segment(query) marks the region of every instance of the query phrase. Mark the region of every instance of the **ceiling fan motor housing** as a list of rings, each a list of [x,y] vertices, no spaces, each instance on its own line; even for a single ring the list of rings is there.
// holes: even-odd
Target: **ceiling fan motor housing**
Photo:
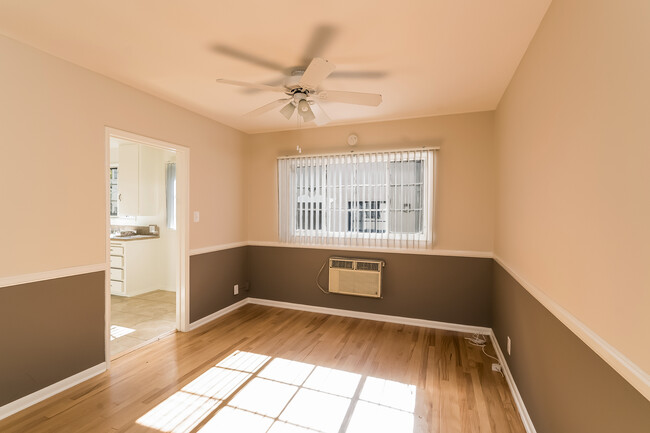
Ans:
[[[293,99],[296,104],[299,104],[301,100],[306,100],[309,95],[306,93],[301,92],[297,92],[293,94]]]

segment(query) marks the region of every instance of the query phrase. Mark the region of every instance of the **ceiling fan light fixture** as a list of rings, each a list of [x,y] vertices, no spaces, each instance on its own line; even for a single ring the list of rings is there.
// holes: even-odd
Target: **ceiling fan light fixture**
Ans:
[[[280,111],[281,114],[288,120],[291,118],[295,110],[295,107],[292,102],[290,102],[284,106]]]
[[[308,101],[304,99],[303,99],[299,101],[298,105],[298,109],[299,109],[301,113],[305,113],[311,111]]]
[[[314,120],[315,116],[313,112],[306,101],[301,101],[301,103],[304,102],[306,103],[302,106],[306,106],[307,110],[302,112],[302,107],[299,107],[301,110],[299,113],[303,119],[304,122],[309,122]]]

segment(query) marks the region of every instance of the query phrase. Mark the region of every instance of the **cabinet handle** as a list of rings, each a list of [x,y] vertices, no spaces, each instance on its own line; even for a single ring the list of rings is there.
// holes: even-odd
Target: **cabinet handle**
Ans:
[[[118,197],[118,201],[121,201],[121,198],[122,194],[119,194]]]

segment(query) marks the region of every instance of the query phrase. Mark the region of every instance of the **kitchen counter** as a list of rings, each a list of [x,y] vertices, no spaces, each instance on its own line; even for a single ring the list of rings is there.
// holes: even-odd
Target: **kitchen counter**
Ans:
[[[141,235],[119,236],[115,236],[111,235],[110,240],[113,241],[131,241],[138,240],[155,239],[159,239],[159,235]]]

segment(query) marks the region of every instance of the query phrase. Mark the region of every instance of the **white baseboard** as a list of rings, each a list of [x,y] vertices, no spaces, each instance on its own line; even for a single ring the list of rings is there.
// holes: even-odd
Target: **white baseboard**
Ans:
[[[106,362],[97,365],[46,387],[26,396],[0,407],[0,420],[5,418],[44,400],[54,395],[62,392],[76,385],[102,373],[106,371]]]
[[[209,315],[189,324],[189,331],[191,331],[209,323],[214,320],[239,308],[248,303],[248,297],[229,306],[215,312]]]
[[[491,328],[442,322],[420,319],[371,313],[307,305],[255,298],[247,298],[248,303],[311,312],[363,319],[377,321],[415,326],[440,329],[467,333],[490,334]]]
[[[529,415],[522,398],[519,392],[513,377],[510,371],[507,363],[492,329],[490,329],[489,335],[498,359],[502,366],[503,372],[512,394],[518,411],[527,433],[536,433],[536,430]]]
[[[278,301],[249,297],[213,313],[203,318],[191,323],[189,329],[191,331],[206,324],[247,304],[253,304],[318,313],[392,323],[454,331],[466,333],[476,333],[486,335],[490,335],[492,331],[491,328],[420,319],[347,310]]]

